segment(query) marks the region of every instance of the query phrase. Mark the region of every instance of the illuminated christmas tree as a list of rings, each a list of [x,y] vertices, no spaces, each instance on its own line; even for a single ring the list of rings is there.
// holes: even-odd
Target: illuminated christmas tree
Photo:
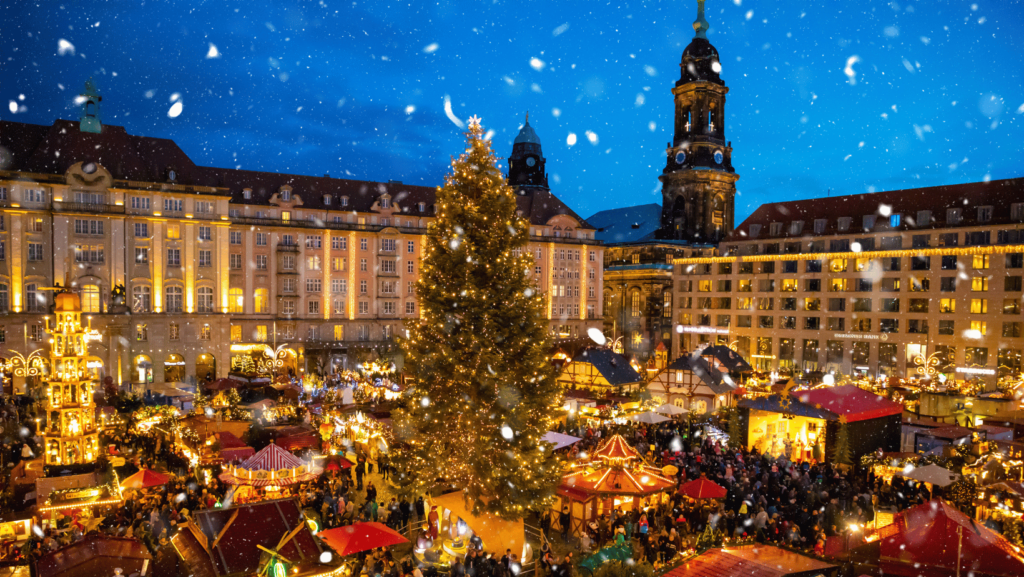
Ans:
[[[98,455],[98,431],[95,420],[95,408],[92,397],[95,383],[91,381],[87,365],[88,348],[87,337],[89,330],[81,325],[81,306],[79,296],[62,291],[55,296],[55,320],[52,328],[47,318],[47,331],[51,333],[51,353],[52,379],[48,382],[46,412],[47,416],[47,427],[44,434],[45,464],[67,466],[94,462]]]
[[[427,235],[421,274],[416,286],[422,317],[407,324],[408,338],[403,341],[406,371],[417,385],[407,408],[397,413],[395,435],[410,448],[398,459],[406,476],[401,482],[422,494],[442,478],[445,485],[461,488],[475,511],[488,511],[509,519],[520,519],[530,510],[542,510],[552,499],[561,474],[561,462],[540,439],[550,428],[562,396],[546,352],[549,346],[548,326],[543,317],[544,301],[531,275],[533,260],[527,248],[530,224],[516,212],[516,194],[507,186],[477,119],[473,118],[468,129],[466,151],[452,162],[452,171],[437,193],[437,215]]]

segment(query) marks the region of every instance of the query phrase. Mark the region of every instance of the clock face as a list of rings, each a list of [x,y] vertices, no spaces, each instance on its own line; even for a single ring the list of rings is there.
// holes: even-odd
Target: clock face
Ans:
[[[682,165],[685,162],[686,158],[686,153],[682,151],[678,152],[677,152],[675,156],[675,160],[676,164]]]
[[[717,165],[718,164],[722,164],[724,157],[723,152],[719,150],[714,152],[714,159]]]
[[[536,160],[532,157],[527,157],[526,162],[527,166],[532,167],[536,164]]]

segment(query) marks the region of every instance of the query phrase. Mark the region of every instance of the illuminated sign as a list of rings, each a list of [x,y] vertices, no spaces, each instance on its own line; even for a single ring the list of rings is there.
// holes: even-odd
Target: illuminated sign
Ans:
[[[713,334],[729,335],[729,329],[718,328],[706,326],[691,326],[677,325],[676,330],[679,333],[690,333]]]
[[[90,369],[98,369],[103,368],[103,364],[102,361],[92,360],[94,361],[87,361],[87,368]]]
[[[84,339],[86,343],[94,341],[102,341],[102,335],[96,330],[94,329],[84,334]]]
[[[877,334],[862,333],[834,333],[833,338],[846,339],[875,340],[888,341],[888,333]]]
[[[755,354],[751,355],[752,358],[767,359],[774,359],[777,357],[774,355],[768,355]]]
[[[996,374],[996,371],[994,369],[990,369],[973,367],[957,367],[955,371],[968,374],[987,375],[991,376]]]

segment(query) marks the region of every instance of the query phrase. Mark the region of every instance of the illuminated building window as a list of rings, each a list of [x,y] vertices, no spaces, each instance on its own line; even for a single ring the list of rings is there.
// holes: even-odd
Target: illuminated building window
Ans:
[[[243,328],[239,325],[231,325],[231,331],[230,336],[231,342],[241,342],[242,332],[241,330]]]
[[[970,312],[976,314],[983,314],[987,313],[987,299],[971,299],[971,308]]]
[[[321,268],[321,261],[319,256],[308,256],[307,259],[307,270],[319,271]]]
[[[180,229],[179,225],[175,224],[168,224],[167,227],[167,233],[166,238],[171,240],[180,239]]]
[[[284,221],[290,221],[291,219],[291,212],[289,211],[282,211],[281,216],[281,220]]]
[[[988,277],[972,277],[972,292],[986,292],[988,289]]]
[[[259,288],[254,291],[254,312],[257,314],[265,314],[269,312],[269,302],[268,289],[263,288]]]
[[[255,341],[264,343],[267,342],[268,336],[267,325],[257,325],[255,333]]]
[[[344,326],[339,324],[340,325],[334,325],[333,330],[333,336],[335,341],[344,341]]]
[[[165,311],[169,313],[178,313],[182,312],[183,306],[183,291],[181,286],[168,286],[165,291]]]
[[[95,285],[83,285],[81,292],[81,298],[82,312],[89,313],[100,313],[100,302],[99,287]]]
[[[984,321],[971,321],[971,331],[975,330],[979,332],[981,336],[985,336],[987,333],[987,323]]]
[[[214,312],[214,304],[213,289],[210,287],[200,287],[197,292],[198,297],[197,308],[198,312],[203,313],[210,313]]]
[[[170,323],[168,327],[168,334],[169,340],[176,341],[180,339],[180,325],[176,323]]]
[[[136,340],[141,342],[142,341],[148,341],[148,325],[144,323],[136,324]]]
[[[640,317],[640,298],[641,296],[638,290],[632,291],[630,296],[631,310],[631,317]]]
[[[43,342],[45,334],[43,325],[39,324],[33,324],[29,326],[30,331],[29,336],[30,340],[34,342]]]
[[[211,328],[209,324],[205,324],[200,327],[200,331],[199,340],[211,340],[212,333]]]
[[[984,270],[989,268],[989,255],[974,255],[972,264],[974,270]]]
[[[228,301],[229,313],[240,314],[244,312],[244,299],[243,290],[240,288],[233,288],[229,290]]]

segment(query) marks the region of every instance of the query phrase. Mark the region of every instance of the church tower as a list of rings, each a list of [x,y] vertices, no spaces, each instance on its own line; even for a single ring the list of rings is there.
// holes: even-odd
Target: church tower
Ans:
[[[721,67],[718,53],[705,36],[709,26],[704,16],[704,0],[698,0],[698,15],[694,24],[695,36],[682,54],[680,78],[673,89],[675,108],[674,137],[667,149],[667,163],[659,179],[663,184],[662,215],[660,237],[666,239],[685,240],[697,243],[718,243],[733,230],[735,183],[739,178],[731,163],[731,144],[725,140],[725,120],[724,107],[728,89],[720,77]]]
[[[85,89],[83,93],[78,96],[81,103],[81,110],[80,123],[79,127],[81,132],[102,133],[102,126],[100,116],[100,104],[102,97],[99,93],[93,80],[90,77],[85,84]]]
[[[531,188],[549,190],[547,175],[545,171],[546,161],[542,154],[541,143],[536,133],[529,123],[529,116],[527,112],[525,124],[514,140],[512,155],[508,158],[509,172],[507,182],[521,195],[527,194]]]

